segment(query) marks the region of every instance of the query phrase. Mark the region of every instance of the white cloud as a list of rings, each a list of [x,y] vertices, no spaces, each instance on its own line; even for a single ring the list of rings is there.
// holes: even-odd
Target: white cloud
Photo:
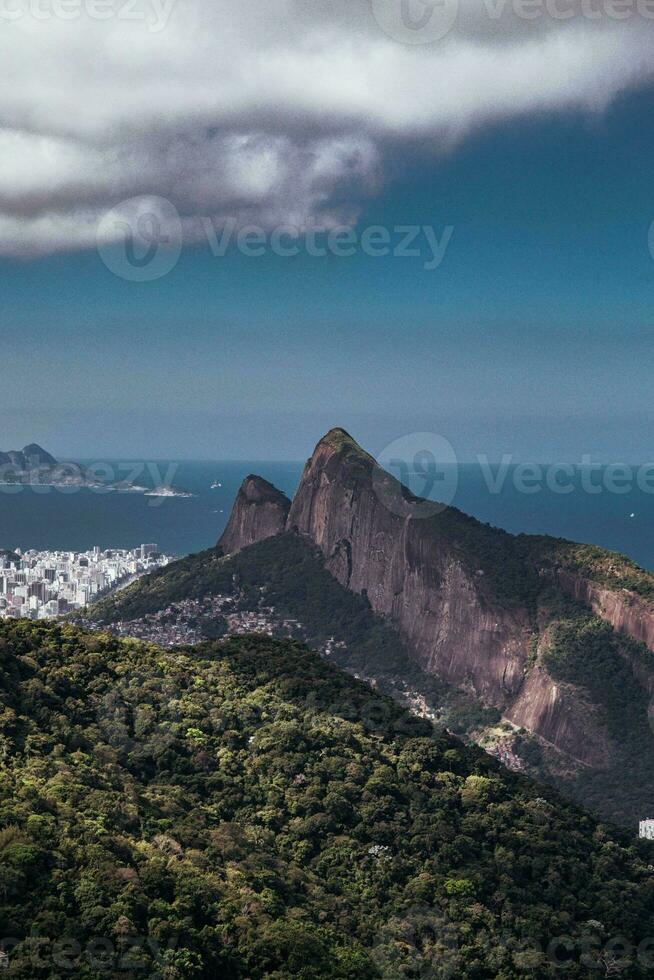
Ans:
[[[0,254],[32,254],[94,245],[98,219],[121,200],[142,195],[165,197],[175,203],[190,238],[200,216],[226,217],[262,224],[353,221],[363,200],[379,188],[388,148],[412,138],[431,140],[436,152],[483,122],[546,109],[601,110],[618,93],[649,78],[653,62],[654,22],[636,14],[620,22],[605,14],[591,21],[588,6],[569,8],[575,16],[561,21],[546,15],[532,21],[507,13],[503,0],[463,1],[457,22],[445,38],[430,44],[401,44],[382,29],[369,0],[335,0],[312,5],[303,0],[176,0],[172,8],[147,0],[125,7],[125,0],[111,0],[110,19],[100,21],[90,14],[107,6],[79,8],[75,19],[55,17],[57,0],[40,0],[39,9],[54,16],[40,20],[28,11],[34,0],[0,1],[0,56],[8,79],[0,92]],[[406,0],[411,16],[430,11],[421,0]],[[384,0],[393,16],[402,0]],[[19,18],[7,20],[6,10],[23,11]]]

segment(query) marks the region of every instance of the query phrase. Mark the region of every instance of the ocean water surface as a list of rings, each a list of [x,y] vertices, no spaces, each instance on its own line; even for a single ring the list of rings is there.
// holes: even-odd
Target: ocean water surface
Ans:
[[[151,471],[141,471],[135,482],[151,486],[157,484],[157,474],[171,476],[173,485],[193,493],[192,497],[147,497],[141,494],[25,487],[20,489],[0,487],[0,548],[83,550],[93,547],[134,547],[144,542],[155,542],[166,553],[181,555],[199,551],[216,543],[228,519],[232,504],[242,480],[251,472],[263,476],[291,496],[300,477],[303,462],[231,461],[162,461]],[[458,467],[455,492],[449,502],[479,519],[512,532],[543,533],[601,545],[626,554],[648,569],[654,569],[654,493],[645,480],[638,480],[636,467],[633,480],[617,480],[601,469],[590,477],[577,467],[571,477],[557,474],[547,483],[545,467],[542,480],[526,478],[512,466],[501,473],[496,465],[491,471],[474,463]],[[409,481],[413,492],[438,498],[438,484],[432,490],[419,475]],[[140,464],[109,462],[118,479],[126,479],[128,465],[136,471]]]

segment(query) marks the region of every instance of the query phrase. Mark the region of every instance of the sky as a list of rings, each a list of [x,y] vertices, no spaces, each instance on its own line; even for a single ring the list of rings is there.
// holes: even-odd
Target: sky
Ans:
[[[654,362],[654,193],[654,9],[634,3],[631,15],[618,20],[608,0],[559,3],[571,16],[526,19],[517,5],[448,0],[438,13],[420,0],[354,0],[310,5],[281,0],[255,4],[138,1],[129,20],[119,0],[98,20],[91,0],[79,0],[79,17],[63,20],[55,0],[42,0],[43,19],[21,0],[16,19],[1,25],[0,52],[15,82],[0,92],[0,356],[5,384],[0,449],[37,441],[62,457],[299,459],[330,426],[343,425],[374,453],[409,433],[430,432],[449,440],[460,460],[511,454],[514,459],[644,461],[653,460],[651,379]]]

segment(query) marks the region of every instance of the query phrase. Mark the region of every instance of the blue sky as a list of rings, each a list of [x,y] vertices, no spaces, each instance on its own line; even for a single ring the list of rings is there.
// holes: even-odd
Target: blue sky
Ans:
[[[128,283],[107,270],[95,249],[0,260],[2,301],[0,352],[8,396],[4,406],[1,449],[38,441],[60,455],[94,457],[302,458],[326,428],[342,424],[374,451],[409,431],[432,431],[448,437],[461,459],[511,453],[518,459],[579,459],[584,452],[606,459],[653,459],[651,378],[654,365],[654,261],[648,249],[648,231],[653,218],[654,90],[643,85],[616,97],[603,113],[557,108],[484,123],[443,151],[422,134],[394,146],[388,155],[383,184],[367,195],[355,226],[431,225],[440,233],[448,225],[454,232],[441,267],[427,271],[421,257],[314,257],[244,256],[234,249],[217,258],[201,242],[185,248],[175,269],[156,282]]]

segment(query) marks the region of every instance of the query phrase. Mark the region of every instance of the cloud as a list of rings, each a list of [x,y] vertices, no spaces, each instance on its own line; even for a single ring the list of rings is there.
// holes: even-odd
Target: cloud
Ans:
[[[196,0],[23,0],[0,0],[0,55],[9,83],[0,90],[0,255],[30,255],[94,246],[100,218],[124,199],[142,196],[166,198],[177,207],[187,239],[197,237],[202,216],[220,223],[225,217],[270,228],[280,223],[330,225],[355,222],[363,202],[382,187],[389,151],[426,139],[436,153],[462,139],[479,124],[543,110],[601,110],[619,93],[651,78],[654,24],[636,11],[621,21],[606,12],[610,0],[556,0],[564,19],[552,16],[554,0],[535,18],[515,0],[461,0],[450,30],[432,41],[420,31],[441,32],[427,0],[333,0],[311,5],[302,0],[262,0],[252,3]]]

